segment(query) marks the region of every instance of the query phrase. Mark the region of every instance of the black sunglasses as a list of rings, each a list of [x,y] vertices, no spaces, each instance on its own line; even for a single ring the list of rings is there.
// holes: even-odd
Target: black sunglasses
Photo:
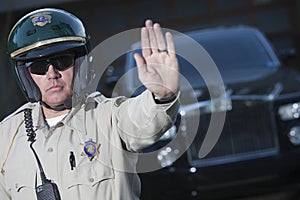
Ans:
[[[59,71],[63,71],[67,69],[73,65],[74,63],[75,55],[73,54],[64,54],[62,55],[58,55],[44,59],[37,60],[32,62],[25,62],[25,66],[30,69],[29,70],[32,74],[41,75],[45,75],[47,72],[50,65],[52,65],[55,69]]]

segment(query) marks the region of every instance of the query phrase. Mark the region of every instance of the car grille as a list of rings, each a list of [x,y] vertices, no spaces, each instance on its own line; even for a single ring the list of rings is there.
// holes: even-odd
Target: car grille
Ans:
[[[197,134],[188,151],[189,162],[193,165],[211,165],[242,160],[266,156],[271,154],[275,154],[278,150],[277,132],[275,126],[272,109],[272,104],[267,101],[243,101],[240,100],[232,102],[232,110],[227,112],[224,127],[220,136],[216,144],[210,152],[205,157],[200,159],[198,155],[208,128],[210,120],[210,114],[201,115]],[[187,131],[188,133],[188,127],[196,123],[193,116],[187,115],[186,123]]]

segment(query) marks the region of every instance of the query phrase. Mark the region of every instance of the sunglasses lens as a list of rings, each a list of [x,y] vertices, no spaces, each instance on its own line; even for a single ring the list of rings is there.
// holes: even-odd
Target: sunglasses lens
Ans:
[[[47,73],[49,65],[53,65],[53,66],[56,70],[61,71],[65,70],[70,67],[74,64],[74,55],[70,54],[66,54],[68,55],[63,55],[57,56],[42,60],[31,62],[26,62],[25,65],[29,69],[32,74],[40,75],[44,75]]]
[[[42,75],[46,74],[48,66],[48,62],[46,61],[38,61],[36,62],[32,62],[24,65],[29,68],[29,71],[33,74]]]
[[[50,62],[50,63],[54,65],[54,66],[57,70],[62,71],[68,68],[73,65],[74,61],[74,56],[72,55],[65,55],[57,57],[51,59]]]

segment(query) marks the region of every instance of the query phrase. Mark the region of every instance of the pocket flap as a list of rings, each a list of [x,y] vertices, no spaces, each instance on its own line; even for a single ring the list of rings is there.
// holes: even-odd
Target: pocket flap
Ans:
[[[26,170],[18,168],[17,170],[20,172],[12,172],[6,174],[8,174],[6,177],[7,181],[6,189],[11,192],[12,192],[12,196],[15,197],[15,198],[21,196],[25,198],[23,199],[29,199],[35,197],[35,185],[36,175],[37,177],[36,171],[32,170]]]
[[[112,168],[100,162],[100,161],[96,159],[92,161],[83,165],[77,167],[72,171],[69,172],[69,173],[63,182],[66,183],[63,185],[67,188],[70,188],[77,185],[84,185],[93,186],[105,180],[114,178],[114,173]]]

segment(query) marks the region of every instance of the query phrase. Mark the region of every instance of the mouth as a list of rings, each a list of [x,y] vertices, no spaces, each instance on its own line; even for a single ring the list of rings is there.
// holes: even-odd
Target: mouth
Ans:
[[[57,91],[62,90],[63,87],[58,85],[54,85],[50,87],[45,91]]]

